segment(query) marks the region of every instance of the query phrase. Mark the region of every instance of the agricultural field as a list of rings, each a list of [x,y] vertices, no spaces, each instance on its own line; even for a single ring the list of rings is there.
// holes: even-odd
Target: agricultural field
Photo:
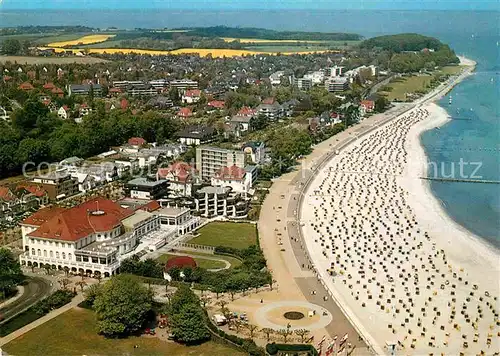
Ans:
[[[187,243],[210,246],[221,246],[230,247],[238,249],[244,249],[252,245],[257,244],[257,238],[256,225],[248,223],[216,222],[212,222],[198,229],[199,236],[196,237]]]
[[[137,49],[117,48],[72,48],[71,51],[93,54],[115,54],[119,53],[130,54],[130,53],[152,55],[171,55],[194,54],[198,54],[203,57],[210,55],[213,57],[234,57],[250,55],[269,54],[274,54],[269,52],[245,50],[227,49],[201,49],[187,48],[170,51]],[[308,50],[310,51],[297,51],[281,52],[282,55],[307,54],[330,52],[325,50],[314,51]],[[67,51],[68,49],[51,47],[40,47],[41,50],[53,48],[58,53]]]
[[[98,34],[100,35],[89,35],[78,38],[73,40],[63,41],[48,43],[47,46],[50,47],[61,47],[74,46],[91,44],[98,43],[106,41],[111,38],[115,37],[117,35],[102,34]]]
[[[68,64],[72,63],[83,64],[91,64],[96,63],[107,62],[107,60],[91,57],[48,57],[14,56],[6,56],[0,55],[0,63],[12,62],[13,63],[32,65],[51,64]]]
[[[322,43],[326,41],[311,40],[313,41],[303,40],[274,40],[260,39],[238,38],[221,38],[226,42],[232,42],[236,40],[237,40],[241,43],[245,44],[250,43],[255,43],[257,44],[264,43],[264,44],[271,43]]]
[[[217,355],[222,356],[243,356],[244,354],[230,348],[211,342],[189,347],[172,342],[163,341],[156,337],[134,336],[122,339],[109,339],[97,334],[96,329],[96,316],[91,310],[75,308],[41,325],[2,347],[6,354],[20,356],[99,355],[138,355],[151,356],[155,355],[184,356],[192,355],[203,356]]]

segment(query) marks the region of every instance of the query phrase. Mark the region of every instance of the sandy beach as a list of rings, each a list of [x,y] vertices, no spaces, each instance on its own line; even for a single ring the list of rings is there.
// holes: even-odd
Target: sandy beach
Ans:
[[[396,345],[396,354],[414,355],[431,354],[459,355],[478,354],[492,355],[499,350],[498,303],[499,253],[450,219],[430,191],[427,181],[419,178],[426,175],[426,158],[419,137],[422,132],[444,124],[448,120],[446,111],[429,102],[445,94],[449,88],[470,73],[465,73],[448,84],[442,86],[419,101],[414,109],[396,118],[352,143],[324,165],[310,183],[305,193],[300,214],[302,233],[311,259],[319,276],[352,323],[356,325],[376,353],[390,353],[385,343]],[[472,61],[461,58],[462,65],[475,65]]]

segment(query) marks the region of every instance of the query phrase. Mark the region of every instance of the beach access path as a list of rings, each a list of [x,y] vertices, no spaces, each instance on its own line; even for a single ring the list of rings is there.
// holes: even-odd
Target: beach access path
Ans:
[[[436,100],[445,94],[473,71],[475,62],[461,57],[461,64],[470,66],[462,74],[441,85],[433,91],[415,102],[398,104],[386,112],[372,116],[315,146],[312,153],[303,158],[300,165],[293,171],[275,180],[262,206],[258,227],[260,244],[267,260],[268,266],[280,289],[289,299],[304,300],[322,305],[332,313],[333,321],[326,329],[330,338],[341,337],[345,334],[349,334],[349,342],[356,346],[355,354],[385,354],[386,350],[374,340],[359,322],[352,320],[343,307],[330,298],[325,302],[322,297],[330,294],[325,288],[313,268],[313,264],[307,251],[300,227],[299,218],[302,198],[309,182],[321,167],[326,162],[339,150],[356,141],[359,137],[372,131],[410,110],[429,101]]]

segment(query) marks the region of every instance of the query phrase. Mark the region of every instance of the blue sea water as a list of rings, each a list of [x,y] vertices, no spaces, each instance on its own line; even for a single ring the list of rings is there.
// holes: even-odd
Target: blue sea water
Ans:
[[[245,27],[259,27],[282,30],[327,31],[353,32],[369,37],[383,34],[415,32],[434,36],[449,44],[457,53],[478,61],[476,73],[457,86],[451,93],[453,98],[451,106],[447,96],[439,104],[445,108],[454,119],[439,129],[426,132],[421,137],[429,160],[445,167],[445,174],[449,174],[452,165],[458,166],[459,162],[474,163],[478,162],[482,165],[476,174],[485,179],[500,180],[500,103],[500,46],[500,12],[468,11],[370,11],[366,10],[302,11],[292,10],[242,11],[117,10],[5,11],[0,10],[0,27],[24,25],[84,25],[103,28],[114,26],[121,28],[151,28],[223,25]],[[500,247],[500,186],[496,184],[450,183],[433,182],[430,187],[452,218],[467,229],[488,241],[496,247]],[[464,170],[465,175],[472,174],[473,165],[469,164]]]

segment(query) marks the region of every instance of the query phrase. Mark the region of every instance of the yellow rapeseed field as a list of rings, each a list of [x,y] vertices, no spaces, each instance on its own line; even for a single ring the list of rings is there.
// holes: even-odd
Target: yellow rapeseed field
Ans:
[[[242,43],[264,43],[262,44],[269,43],[295,43],[299,42],[304,43],[304,42],[311,43],[321,43],[325,41],[309,40],[275,40],[259,39],[239,38],[224,38],[222,39],[226,42],[231,42],[237,40],[239,40],[241,44]]]
[[[110,54],[122,53],[126,54],[133,53],[138,54],[163,55],[199,54],[202,58],[210,54],[214,57],[232,57],[250,55],[266,54],[271,55],[276,55],[277,53],[258,51],[241,50],[231,49],[197,49],[187,48],[170,51],[154,50],[133,49],[117,48],[82,48],[80,49],[70,49],[73,51],[79,51],[83,53]],[[330,52],[332,51],[299,51],[295,52],[282,52],[281,55],[306,54]],[[40,47],[40,49],[53,49],[58,53],[66,51],[62,48]]]
[[[103,42],[107,40],[116,36],[117,35],[88,35],[78,39],[69,41],[65,41],[49,43],[47,46],[50,47],[59,47],[72,46],[91,44]]]

